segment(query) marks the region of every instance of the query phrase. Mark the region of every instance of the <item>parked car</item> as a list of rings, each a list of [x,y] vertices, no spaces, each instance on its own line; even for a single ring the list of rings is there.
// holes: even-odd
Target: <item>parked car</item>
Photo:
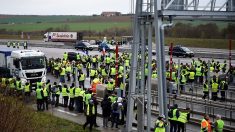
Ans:
[[[77,49],[86,50],[91,50],[89,51],[93,50],[93,46],[92,48],[91,44],[87,43],[89,42],[80,41],[75,44],[75,49],[79,50]]]
[[[115,51],[115,47],[111,45],[106,43],[107,42],[105,42],[101,43],[98,47],[98,51],[102,51],[104,47],[105,51],[111,52],[109,51],[114,52]]]
[[[77,54],[80,54],[82,56],[87,56],[87,54],[81,51],[76,51],[78,52],[68,52],[68,60],[70,61],[77,60]]]
[[[189,58],[194,57],[194,52],[190,50],[190,49],[186,47],[180,46],[176,45],[178,46],[173,47],[172,54],[173,56],[177,56],[177,57],[181,56],[186,57],[191,57]],[[170,52],[171,52],[169,47],[169,52],[168,53],[170,56]]]

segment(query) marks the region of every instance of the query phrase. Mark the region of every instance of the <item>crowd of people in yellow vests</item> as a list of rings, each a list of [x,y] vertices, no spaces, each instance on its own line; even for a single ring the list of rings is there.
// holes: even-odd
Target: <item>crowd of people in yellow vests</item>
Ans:
[[[77,54],[75,60],[71,60],[66,52],[63,55],[63,59],[57,58],[49,58],[47,65],[47,72],[52,74],[54,77],[59,79],[59,82],[56,81],[52,83],[49,79],[45,83],[41,82],[37,82],[35,87],[36,91],[37,107],[38,111],[48,110],[48,103],[56,107],[60,104],[60,96],[63,96],[63,107],[67,107],[71,110],[74,110],[78,112],[84,112],[87,117],[87,121],[84,125],[84,130],[88,123],[91,131],[93,125],[98,126],[96,123],[97,109],[98,102],[96,95],[96,88],[97,84],[104,84],[106,91],[101,104],[103,111],[103,127],[108,127],[108,122],[111,116],[112,128],[115,124],[118,129],[118,124],[124,124],[124,119],[127,111],[126,94],[124,91],[128,91],[128,84],[131,62],[131,54],[125,52],[118,56],[117,61],[113,53],[109,53],[109,55],[83,55]],[[209,64],[199,58],[196,60],[192,60],[191,64],[186,63],[178,65],[174,63],[170,66],[169,62],[166,62],[166,79],[173,82],[180,84],[180,90],[184,92],[186,83],[192,84],[189,89],[193,91],[193,84],[202,84],[202,89],[204,94],[203,99],[206,99],[209,93],[209,84],[211,84],[211,89],[212,99],[216,101],[219,90],[221,94],[221,100],[225,101],[225,92],[228,88],[228,81],[225,79],[219,79],[219,74],[226,73],[235,74],[234,68],[229,69],[225,60],[223,64],[221,64],[212,60]],[[29,83],[22,85],[20,79],[8,78],[0,77],[1,87],[1,91],[7,94],[20,96],[24,93],[25,101],[29,103],[30,95],[32,91],[31,87]],[[175,132],[180,130],[184,131],[185,127],[185,123],[187,123],[190,117],[190,112],[189,108],[179,111],[176,104],[169,111],[170,131]],[[168,125],[163,116],[159,116],[156,122],[155,132],[165,132],[165,126]],[[202,121],[201,132],[211,132],[209,120],[205,117]],[[153,59],[151,66],[152,79],[158,79],[156,60]],[[220,116],[218,116],[218,121],[215,126],[215,131],[217,128],[219,132],[223,129]],[[146,81],[148,74],[148,64],[146,63],[144,72]],[[90,88],[85,87],[85,82],[87,78],[90,80]],[[208,72],[214,74],[212,79],[208,81]],[[137,79],[141,80],[141,72],[137,72]],[[79,85],[75,86],[75,81],[78,81]],[[146,54],[146,61],[147,63],[148,58]],[[115,92],[118,87],[119,92]],[[172,66],[172,72],[169,71]],[[178,69],[180,69],[180,73],[178,73]]]

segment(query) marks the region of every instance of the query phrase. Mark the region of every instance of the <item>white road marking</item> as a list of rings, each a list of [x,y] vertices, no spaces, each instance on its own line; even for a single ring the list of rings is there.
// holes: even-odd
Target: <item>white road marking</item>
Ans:
[[[57,111],[68,114],[73,116],[77,116],[79,115],[69,112],[59,109],[56,109]]]

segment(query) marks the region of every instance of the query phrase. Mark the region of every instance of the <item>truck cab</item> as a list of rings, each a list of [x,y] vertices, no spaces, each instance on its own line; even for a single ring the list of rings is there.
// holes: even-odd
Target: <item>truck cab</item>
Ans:
[[[2,53],[5,55],[4,60],[5,61],[1,61],[4,65],[0,65],[0,67],[4,67],[5,66],[5,69],[9,70],[10,73],[8,75],[12,76],[10,77],[20,78],[23,85],[27,82],[29,82],[33,87],[37,84],[35,83],[40,81],[45,82],[46,80],[46,58],[44,53],[39,51],[31,50],[13,50],[9,49],[8,52],[6,49],[5,52],[0,52],[2,57]]]

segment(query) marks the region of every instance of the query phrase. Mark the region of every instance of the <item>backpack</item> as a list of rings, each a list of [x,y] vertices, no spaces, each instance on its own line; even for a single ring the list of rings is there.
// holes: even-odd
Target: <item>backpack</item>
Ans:
[[[168,116],[169,118],[173,118],[173,110],[172,108],[169,112],[168,110]]]
[[[112,106],[112,110],[115,111],[119,110],[118,109],[118,102],[115,102]]]

